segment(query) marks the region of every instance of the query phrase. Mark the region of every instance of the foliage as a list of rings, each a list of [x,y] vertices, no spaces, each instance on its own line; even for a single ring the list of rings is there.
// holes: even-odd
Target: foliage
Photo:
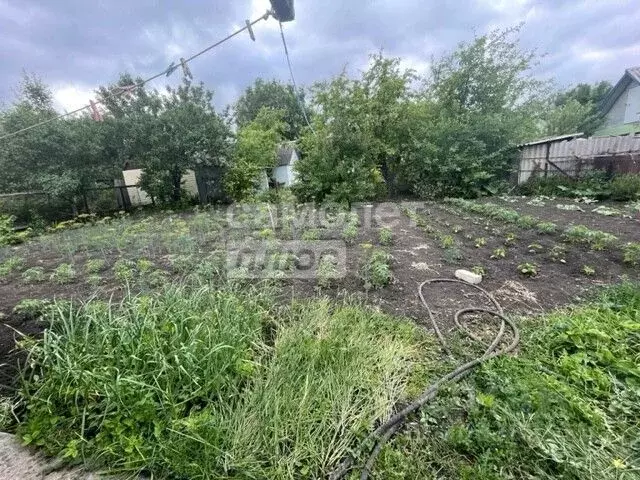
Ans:
[[[588,265],[583,265],[582,269],[581,270],[584,275],[589,276],[593,276],[596,272],[594,268]]]
[[[99,272],[103,270],[105,266],[106,262],[104,259],[93,258],[88,260],[85,264],[85,269],[86,273],[90,274],[94,274]]]
[[[385,193],[386,181],[399,158],[402,135],[405,123],[409,94],[409,85],[413,77],[412,72],[401,69],[399,59],[388,59],[379,54],[371,57],[369,68],[356,80],[350,79],[345,72],[328,82],[316,84],[313,90],[313,103],[317,112],[314,117],[313,128],[303,134],[301,144],[304,156],[295,166],[298,175],[294,189],[297,197],[304,201],[322,202],[326,199],[340,203],[347,203],[375,198]]]
[[[564,233],[565,238],[571,242],[588,244],[593,250],[602,250],[610,246],[617,241],[617,237],[609,233],[601,231],[589,229],[589,228],[583,225],[575,225],[567,228]]]
[[[234,105],[234,116],[239,129],[244,128],[257,118],[261,109],[266,108],[283,112],[283,137],[288,140],[296,140],[299,136],[306,123],[303,110],[305,102],[304,91],[295,92],[292,86],[281,83],[276,80],[266,81],[258,77],[254,83],[247,88]]]
[[[339,272],[337,266],[337,259],[332,255],[325,255],[320,258],[318,266],[317,277],[317,283],[320,288],[329,288],[338,277],[339,279]]]
[[[275,110],[264,107],[258,113],[255,119],[250,122],[238,131],[233,156],[233,161],[224,178],[225,188],[230,197],[237,201],[243,200],[255,193],[257,189],[260,175],[276,165],[277,149],[282,140],[284,124],[282,120],[283,111]]]
[[[622,249],[623,251],[623,259],[625,263],[628,263],[634,266],[640,265],[640,243],[636,242],[629,242],[624,245]]]
[[[517,268],[519,273],[526,276],[530,277],[537,276],[538,272],[538,266],[532,263],[527,262],[525,263],[519,264]]]
[[[601,81],[593,85],[582,83],[566,91],[557,93],[553,101],[550,109],[545,119],[545,134],[550,135],[561,135],[581,132],[590,137],[601,126],[604,120],[599,108],[600,103],[612,86],[609,82]]]
[[[264,291],[250,289],[244,292],[227,287],[217,290],[171,287],[153,295],[128,296],[118,305],[93,300],[81,305],[58,305],[47,316],[51,327],[43,339],[24,342],[34,366],[25,377],[19,394],[25,407],[18,433],[25,442],[70,460],[81,458],[120,473],[136,474],[143,471],[155,477],[188,478],[219,478],[231,475],[274,479],[324,477],[378,421],[388,417],[398,402],[406,401],[414,370],[427,371],[423,364],[430,341],[418,326],[349,304],[333,305],[326,301],[303,302],[271,314],[272,297]]]
[[[472,267],[471,271],[477,275],[486,276],[486,270],[484,266],[480,265],[476,265]]]
[[[470,197],[497,192],[508,173],[516,144],[537,134],[536,119],[537,99],[544,86],[527,75],[535,60],[534,53],[521,50],[513,36],[515,29],[479,36],[470,43],[463,43],[452,53],[433,62],[426,89],[420,101],[413,106],[407,128],[409,139],[402,161],[402,179],[411,186],[414,193],[422,197],[464,196]]]
[[[16,231],[14,228],[14,223],[15,217],[0,214],[0,246],[5,245],[13,245],[23,243],[31,234],[31,230],[27,229],[22,231]]]
[[[495,249],[494,249],[490,257],[492,259],[501,259],[506,257],[506,249],[503,247],[499,247]]]
[[[640,198],[640,174],[629,174],[625,175],[618,175],[613,178],[610,184],[611,199],[619,201],[626,201],[635,200]]]
[[[19,270],[24,266],[24,261],[21,257],[17,256],[11,256],[0,263],[0,278],[8,275],[15,271]]]
[[[390,264],[392,257],[389,253],[384,250],[371,247],[370,244],[366,246],[364,254],[364,260],[360,270],[360,277],[364,284],[366,291],[375,288],[381,288],[391,283],[393,276]]]
[[[390,228],[386,227],[384,227],[379,230],[378,235],[379,243],[384,246],[388,246],[393,244],[394,238],[393,232]]]
[[[53,271],[50,276],[50,280],[56,283],[61,284],[67,284],[72,282],[76,277],[76,272],[72,265],[66,263],[62,263],[56,267]]]
[[[547,480],[559,478],[588,478],[613,479],[635,478],[639,467],[637,453],[640,430],[636,420],[640,414],[639,369],[637,360],[639,353],[637,312],[640,307],[640,287],[633,284],[624,284],[605,291],[596,302],[525,321],[518,355],[501,357],[488,361],[463,383],[446,389],[424,410],[418,432],[388,446],[378,465],[380,478],[402,478],[391,476],[395,469],[402,468],[421,473],[415,479],[431,472],[443,478],[513,479],[532,478]],[[393,454],[396,449],[403,455],[400,464]]]
[[[22,272],[21,277],[23,282],[29,284],[45,282],[46,278],[43,267],[32,267]]]

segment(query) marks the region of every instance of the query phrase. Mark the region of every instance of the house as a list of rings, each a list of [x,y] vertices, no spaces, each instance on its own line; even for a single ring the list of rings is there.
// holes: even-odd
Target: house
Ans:
[[[627,69],[622,77],[617,83],[608,93],[601,103],[601,111],[604,117],[605,121],[602,128],[595,132],[595,135],[601,136],[610,135],[619,135],[640,133],[640,66]]]
[[[271,178],[275,187],[290,187],[295,182],[296,174],[294,167],[295,163],[299,160],[298,152],[293,144],[286,144],[279,147],[277,154],[277,166],[271,171]]]

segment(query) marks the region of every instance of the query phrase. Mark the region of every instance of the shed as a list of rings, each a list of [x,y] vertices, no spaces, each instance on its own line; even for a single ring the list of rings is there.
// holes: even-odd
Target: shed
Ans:
[[[277,154],[277,165],[272,171],[271,175],[273,182],[276,187],[290,187],[295,182],[296,174],[294,167],[295,163],[299,160],[298,152],[293,144],[286,144],[279,147]]]

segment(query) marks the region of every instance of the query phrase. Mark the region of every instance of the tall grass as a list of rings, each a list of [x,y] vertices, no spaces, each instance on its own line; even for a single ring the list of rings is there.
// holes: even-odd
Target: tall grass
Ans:
[[[388,418],[397,403],[426,381],[425,353],[432,345],[430,338],[414,325],[351,304],[333,305],[326,301],[312,301],[272,311],[270,296],[258,290],[242,292],[226,287],[218,291],[173,286],[156,295],[127,297],[119,306],[92,300],[81,306],[59,305],[49,317],[51,327],[42,340],[28,344],[33,369],[23,382],[22,399],[27,408],[19,433],[26,442],[44,447],[51,454],[84,459],[115,471],[136,473],[142,471],[176,478],[305,478],[323,476],[378,422]]]

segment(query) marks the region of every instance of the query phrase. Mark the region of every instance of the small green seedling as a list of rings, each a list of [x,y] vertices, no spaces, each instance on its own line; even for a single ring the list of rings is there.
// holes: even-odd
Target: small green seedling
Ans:
[[[595,274],[595,270],[593,267],[586,265],[585,264],[582,268],[582,273],[587,276],[592,276]]]
[[[550,249],[549,254],[552,261],[561,263],[565,264],[566,262],[565,255],[566,257],[566,249],[564,246],[560,245],[555,245]]]
[[[459,225],[455,225],[454,227],[453,225],[452,232],[455,234],[457,234],[463,231],[463,227]]]
[[[441,243],[441,247],[444,249],[448,249],[451,248],[455,245],[455,241],[453,237],[450,235],[445,235],[440,238]]]
[[[357,225],[350,223],[343,228],[342,235],[343,240],[348,244],[353,244],[358,236],[358,229]]]
[[[489,257],[492,259],[501,259],[506,257],[506,249],[503,247],[499,247],[495,249],[494,249],[491,256]]]
[[[623,261],[634,266],[640,265],[640,243],[636,242],[631,242],[624,245],[623,250]]]
[[[503,243],[504,243],[505,246],[510,246],[514,244],[517,239],[517,236],[513,233],[508,233]]]
[[[550,234],[554,233],[557,229],[557,225],[555,223],[549,222],[539,222],[536,226],[536,231],[541,234]]]
[[[86,273],[91,274],[95,274],[99,272],[104,268],[105,264],[106,263],[104,259],[89,259],[85,264],[85,269]]]
[[[334,282],[338,277],[337,259],[332,255],[326,255],[321,258],[318,266],[317,275],[317,283],[319,287],[324,288],[329,288]]]
[[[320,237],[320,233],[318,229],[311,229],[304,231],[301,236],[301,239],[305,241],[314,241],[319,239]]]
[[[537,276],[538,272],[538,268],[537,265],[532,263],[527,262],[519,265],[517,266],[519,273],[528,277],[532,277]]]
[[[486,246],[486,240],[484,237],[480,237],[475,239],[475,248],[480,248]]]
[[[476,274],[483,276],[486,276],[486,269],[481,265],[477,265],[472,267],[471,271]]]
[[[534,244],[530,244],[527,248],[529,253],[537,253],[541,252],[544,248],[543,246],[537,243],[532,243]]]

